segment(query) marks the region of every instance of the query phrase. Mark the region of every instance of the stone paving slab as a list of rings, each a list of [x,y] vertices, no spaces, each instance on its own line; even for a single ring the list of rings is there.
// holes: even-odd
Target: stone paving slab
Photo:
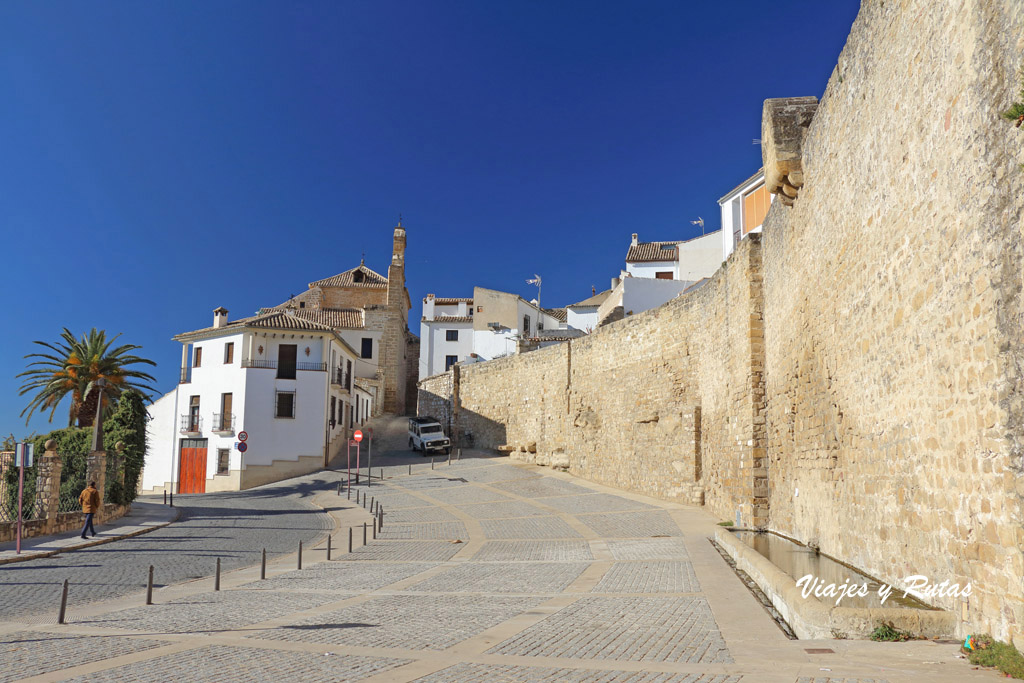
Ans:
[[[687,562],[657,561],[648,562],[629,562],[615,563],[591,591],[597,593],[684,593],[700,591],[700,586],[691,563]]]
[[[444,539],[448,540],[467,539],[469,534],[464,524],[460,521],[412,524],[391,524],[386,522],[384,526],[377,535],[377,539],[396,540],[423,540]]]
[[[436,489],[429,492],[431,497],[443,503],[456,504],[493,502],[498,501],[510,501],[509,497],[497,491],[487,488],[465,484],[461,486],[448,489]]]
[[[463,545],[446,541],[398,541],[377,542],[371,541],[369,545],[356,548],[352,553],[342,553],[340,548],[339,553],[332,562],[345,561],[422,562],[436,561],[441,562],[448,560],[462,549]]]
[[[478,520],[486,519],[513,518],[536,516],[548,516],[550,513],[530,503],[521,501],[480,503],[457,506],[460,510]]]
[[[464,564],[447,570],[407,589],[411,591],[428,592],[463,592],[535,594],[560,593],[588,567],[589,563],[529,563],[520,565],[511,570],[506,564]]]
[[[550,506],[564,512],[575,513],[608,512],[625,510],[656,509],[655,507],[648,504],[609,494],[595,493],[589,494],[546,498],[542,501],[544,505]]]
[[[385,506],[384,517],[386,529],[388,524],[415,523],[459,521],[458,517],[446,510],[435,506],[429,507],[422,507],[391,510]]]
[[[463,663],[417,679],[415,683],[450,683],[455,680],[461,683],[529,683],[535,681],[558,681],[568,683],[739,683],[743,678],[739,676],[703,674],[678,674],[651,672],[635,672],[581,669],[555,668]]]
[[[582,598],[489,650],[492,654],[638,661],[731,663],[732,659],[706,600],[700,597],[660,597],[604,597]]]
[[[581,534],[559,517],[530,517],[514,519],[493,519],[480,521],[485,536],[490,539],[547,539],[580,538]]]
[[[657,510],[655,511],[603,513],[579,515],[578,519],[593,530],[596,534],[605,538],[629,538],[663,536],[680,537],[684,534],[666,511]]]
[[[430,502],[409,493],[394,490],[386,486],[374,487],[371,495],[379,501],[384,508],[386,513],[400,509],[411,508],[423,508],[433,506]]]
[[[159,640],[144,640],[113,636],[63,634],[35,631],[17,631],[0,635],[0,682],[14,681],[53,671],[56,664],[60,668],[68,668],[123,655],[135,653],[169,644]]]
[[[648,538],[644,539],[620,539],[606,541],[613,556],[616,560],[685,560],[689,558],[683,538]]]
[[[361,603],[305,619],[291,625],[253,634],[248,637],[266,640],[279,640],[355,646],[405,648],[427,650],[443,650],[538,605],[543,599],[535,597],[491,597],[448,595],[419,595],[404,594],[377,597]]]
[[[488,541],[473,557],[473,561],[498,562],[563,561],[571,561],[594,560],[593,554],[588,543],[584,541]]]
[[[180,683],[216,681],[220,683],[251,683],[255,681],[301,681],[305,683],[331,683],[360,680],[407,664],[409,660],[388,658],[281,651],[251,647],[218,646],[205,647],[182,653],[171,654],[71,679],[74,683],[148,683],[155,680],[173,681]]]
[[[153,634],[170,633],[210,633],[227,631],[276,618],[295,612],[338,600],[338,595],[307,593],[277,593],[247,590],[227,590],[200,594],[163,603],[126,609],[99,616],[76,618],[70,615],[67,623],[80,626],[148,632]]]
[[[523,497],[532,498],[563,496],[571,494],[591,494],[593,490],[562,480],[548,477],[496,483],[492,486]]]
[[[472,482],[481,483],[489,483],[507,481],[530,479],[537,479],[541,477],[540,473],[511,465],[495,465],[491,467],[468,470],[458,475]]]
[[[436,562],[413,562],[393,564],[377,563],[372,565],[360,562],[340,562],[331,560],[305,569],[290,572],[267,579],[244,584],[239,588],[253,590],[300,590],[311,591],[334,590],[354,592],[362,592],[376,590],[395,582],[405,579],[437,566]]]

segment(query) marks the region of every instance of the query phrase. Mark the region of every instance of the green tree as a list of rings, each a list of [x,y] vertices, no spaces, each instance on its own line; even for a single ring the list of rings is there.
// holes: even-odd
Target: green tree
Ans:
[[[116,462],[116,445],[121,442],[125,448],[121,454],[124,479],[123,489],[119,480],[120,472],[108,466],[107,499],[111,502],[126,504],[134,500],[137,490],[146,451],[146,424],[149,419],[142,394],[133,389],[122,393],[115,412],[104,424],[104,443],[108,458],[108,464]]]
[[[50,410],[50,422],[61,401],[70,395],[69,426],[89,427],[93,424],[100,392],[96,390],[96,379],[106,379],[106,387],[103,392],[103,408],[106,416],[116,400],[128,389],[135,389],[147,402],[152,400],[149,393],[155,390],[146,382],[156,382],[152,375],[128,367],[143,364],[155,366],[153,361],[128,353],[141,348],[137,345],[125,344],[112,348],[120,333],[108,340],[105,331],[93,329],[79,340],[65,327],[58,343],[34,341],[50,352],[25,355],[25,359],[36,358],[18,377],[26,377],[18,395],[35,392],[32,399],[20,415],[28,413],[26,424],[37,409]]]

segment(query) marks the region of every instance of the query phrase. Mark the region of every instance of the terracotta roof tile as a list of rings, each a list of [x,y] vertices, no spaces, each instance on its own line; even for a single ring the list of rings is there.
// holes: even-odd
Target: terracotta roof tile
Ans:
[[[432,322],[455,323],[468,323],[473,322],[473,318],[470,316],[435,316],[431,321],[423,317],[423,322]]]
[[[473,303],[473,299],[471,298],[435,298],[433,302],[437,305],[455,305],[463,302],[471,304]],[[424,297],[424,302],[428,301],[428,299]]]
[[[567,312],[566,308],[555,308],[553,309],[544,309],[544,313],[554,318],[560,322],[567,322]]]
[[[640,243],[630,246],[626,258],[626,262],[634,263],[639,262],[668,261],[676,261],[678,254],[676,246],[683,241],[664,241],[662,242],[654,242]]]
[[[310,283],[308,287],[360,287],[381,289],[387,286],[388,279],[363,265],[357,267],[328,278]]]
[[[320,323],[334,329],[361,329],[365,327],[364,313],[363,309],[346,309],[307,308],[294,310],[295,316]]]

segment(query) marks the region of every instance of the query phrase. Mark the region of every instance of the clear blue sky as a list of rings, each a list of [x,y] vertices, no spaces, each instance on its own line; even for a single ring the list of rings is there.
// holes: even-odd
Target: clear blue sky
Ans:
[[[224,305],[238,318],[302,292],[309,282],[356,266],[364,250],[368,266],[386,274],[392,230],[401,211],[408,232],[407,283],[414,302],[412,330],[418,334],[419,300],[427,293],[466,297],[478,285],[535,296],[526,278],[541,273],[545,306],[565,305],[605,288],[620,268],[633,231],[646,240],[687,238],[695,233],[689,221],[703,215],[709,230],[720,227],[716,199],[760,167],[760,113],[765,97],[821,95],[857,12],[856,0],[790,3],[782,13],[755,2],[387,1],[263,2],[0,2],[0,221],[3,237],[2,309],[6,323],[0,338],[0,433],[49,430],[44,418],[25,426],[17,387],[34,339],[54,340],[65,325],[78,335],[95,325],[138,345],[154,360],[161,393],[174,387],[181,353],[171,335],[211,324],[213,307]],[[60,407],[52,426],[64,427],[68,410]]]

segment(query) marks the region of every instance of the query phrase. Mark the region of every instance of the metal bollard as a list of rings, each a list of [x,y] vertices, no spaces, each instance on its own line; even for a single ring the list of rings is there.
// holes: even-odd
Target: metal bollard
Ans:
[[[363,524],[363,546],[367,545],[367,524],[365,521]]]
[[[435,466],[435,460],[433,456],[431,456],[431,470],[434,470]]]
[[[383,468],[379,468],[379,476],[382,481],[383,481],[384,477],[383,472]]]
[[[373,519],[372,532],[372,536],[373,540],[376,540],[377,536],[377,521],[378,521],[376,516],[374,516]]]
[[[449,449],[447,456],[447,465],[450,466],[451,464],[451,450]]]
[[[298,546],[297,565],[297,569],[302,570],[302,541],[299,541]]]
[[[348,532],[348,552],[351,553],[353,549],[353,530],[350,526]]]
[[[341,482],[339,481],[337,485],[337,494],[340,498],[341,486]]]
[[[63,583],[62,595],[61,600],[58,617],[58,624],[65,624],[66,607],[68,594],[69,580],[65,579]]]
[[[150,564],[148,572],[147,592],[146,601],[146,605],[152,605],[153,603],[152,599],[153,589],[154,567]]]
[[[378,516],[377,514],[378,522],[378,528],[381,529],[383,528],[383,513],[382,509],[378,508]]]
[[[408,467],[408,475],[411,475],[411,464],[409,464]]]
[[[163,495],[163,504],[166,505],[167,505],[167,492],[168,491],[164,490]]]
[[[460,461],[461,461],[461,453],[462,449],[460,448],[458,449],[457,460]]]
[[[260,578],[262,580],[266,578],[266,551],[265,547],[262,551],[261,561],[261,565]]]
[[[372,515],[375,509],[375,498],[371,496],[370,509]]]
[[[326,558],[329,562],[331,559],[331,544],[332,540],[330,535],[328,535],[327,539]]]
[[[220,590],[221,568],[221,562],[220,558],[216,558],[216,567],[214,587],[215,592]]]

